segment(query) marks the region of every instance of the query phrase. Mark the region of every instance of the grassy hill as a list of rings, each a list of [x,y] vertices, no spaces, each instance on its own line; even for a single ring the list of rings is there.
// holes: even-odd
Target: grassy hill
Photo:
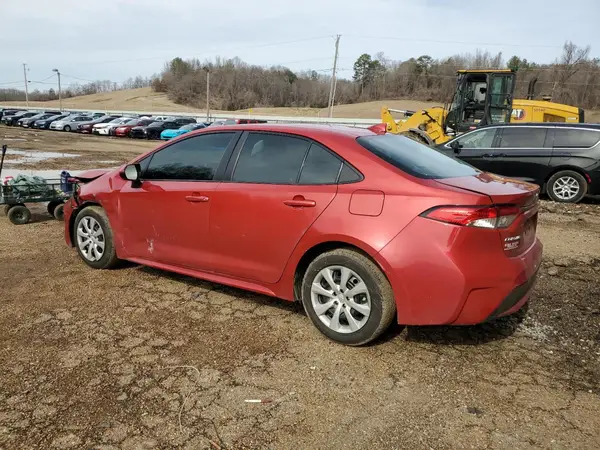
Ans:
[[[204,110],[177,104],[169,100],[165,94],[153,92],[150,87],[144,88],[125,90],[75,97],[63,100],[63,108],[94,110],[111,110],[115,111],[120,110],[170,112],[203,112]],[[384,100],[352,104],[338,105],[334,107],[334,117],[371,119],[380,117],[380,112],[382,105],[393,109],[408,110],[417,110],[441,104],[433,102],[424,102],[412,100]],[[327,117],[327,109],[313,108],[293,108],[289,107],[273,108],[265,108],[257,107],[250,110],[239,110],[246,113],[285,116],[312,117]],[[56,108],[60,105],[58,101],[51,101],[47,102],[29,102],[31,107]],[[600,122],[600,111],[586,111],[586,122]],[[23,102],[2,102],[2,104],[23,106]],[[212,111],[216,113],[227,113],[227,111]]]
[[[206,110],[177,104],[169,100],[165,94],[153,92],[151,88],[139,88],[75,97],[63,100],[62,104],[64,108],[98,110],[130,110],[172,112],[202,112]],[[378,118],[380,113],[381,105],[396,109],[417,109],[433,105],[432,103],[409,100],[391,100],[361,103],[349,105],[339,105],[334,108],[334,117],[363,118]],[[260,108],[238,111],[258,114],[292,116],[327,117],[327,109],[311,108]],[[60,105],[58,101],[50,101],[46,102],[29,102],[30,107],[56,108]],[[2,104],[23,106],[23,102],[1,102]],[[214,112],[227,113],[227,111],[212,111]]]

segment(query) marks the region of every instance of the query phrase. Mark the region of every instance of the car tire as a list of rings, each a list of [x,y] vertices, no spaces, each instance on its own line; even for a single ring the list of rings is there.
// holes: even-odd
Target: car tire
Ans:
[[[64,204],[62,203],[56,206],[53,212],[53,215],[56,220],[60,221],[64,221]]]
[[[8,215],[9,210],[15,205],[4,205],[3,210],[5,216],[9,216]]]
[[[63,129],[63,131],[69,132],[71,131],[71,127],[67,125],[67,127],[66,125]]]
[[[7,215],[10,222],[16,225],[22,225],[28,223],[31,218],[31,213],[29,209],[25,206],[21,205],[15,205],[9,209]]]
[[[560,171],[551,176],[548,181],[546,190],[549,197],[555,202],[568,203],[578,203],[584,198],[588,190],[588,184],[585,178],[580,173],[569,170],[563,170],[565,171]]]
[[[319,331],[333,341],[350,346],[358,346],[366,344],[378,338],[391,324],[396,312],[396,306],[392,289],[385,275],[373,261],[363,254],[351,249],[336,249],[317,256],[309,265],[303,279],[301,294],[302,303],[307,314]],[[358,289],[355,295],[351,295],[354,288]]]
[[[90,206],[83,209],[76,217],[74,226],[73,241],[82,260],[89,266],[96,269],[110,269],[116,267],[119,263],[114,246],[113,233],[107,216],[105,212],[101,207],[95,206]],[[90,236],[96,236],[96,241],[89,242]],[[105,246],[101,248],[100,242]],[[95,251],[92,246],[94,243]]]
[[[47,208],[47,212],[52,216],[54,216],[54,212],[57,206],[61,204],[63,202],[56,201],[52,201],[48,203]]]

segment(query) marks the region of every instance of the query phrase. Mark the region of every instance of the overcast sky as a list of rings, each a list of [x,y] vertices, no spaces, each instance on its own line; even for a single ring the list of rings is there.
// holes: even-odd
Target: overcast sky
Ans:
[[[566,39],[580,46],[592,45],[591,56],[600,56],[600,0],[583,0],[568,2],[561,0],[509,0],[488,2],[467,0],[244,0],[18,0],[0,0],[0,87],[22,87],[23,73],[22,63],[28,63],[30,80],[45,82],[31,86],[43,89],[53,87],[52,68],[60,69],[65,85],[79,81],[105,79],[120,82],[131,76],[149,76],[161,70],[165,61],[176,56],[210,58],[218,55],[229,58],[236,56],[249,63],[264,65],[282,64],[294,70],[309,69],[326,70],[331,67],[335,35],[340,33],[340,76],[351,76],[353,63],[360,54],[383,51],[389,59],[403,60],[426,53],[437,59],[457,53],[474,52],[477,48],[495,53],[501,51],[507,60],[513,53],[541,63],[554,61]]]

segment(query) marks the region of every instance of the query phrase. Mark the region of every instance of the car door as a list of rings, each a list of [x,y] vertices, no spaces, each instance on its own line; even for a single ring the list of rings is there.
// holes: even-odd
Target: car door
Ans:
[[[239,133],[230,132],[196,135],[169,145],[150,155],[141,162],[142,170],[141,181],[138,186],[128,182],[121,190],[118,199],[118,215],[124,235],[123,245],[130,258],[198,269],[203,269],[207,267],[206,252],[209,242],[208,228],[212,194],[219,183],[219,174],[224,172],[227,156],[232,151]]]
[[[274,283],[278,281],[291,254],[304,234],[335,197],[337,190],[337,179],[342,163],[341,159],[327,149],[310,140],[291,135],[259,132],[246,132],[241,140],[230,167],[231,180],[220,184],[213,194],[210,221],[211,264],[214,271],[221,274],[266,283]]]
[[[498,138],[498,145],[494,150],[492,168],[491,172],[508,177],[515,178],[542,185],[550,171],[550,161],[552,154],[552,144],[554,127],[549,125],[529,126],[512,126],[501,127],[501,132]]]
[[[460,153],[457,155],[458,159],[462,160],[482,171],[491,171],[493,161],[492,156],[498,130],[497,126],[489,128],[484,128],[473,131],[460,136],[456,140],[460,147]],[[446,151],[452,151],[449,142],[443,146]]]

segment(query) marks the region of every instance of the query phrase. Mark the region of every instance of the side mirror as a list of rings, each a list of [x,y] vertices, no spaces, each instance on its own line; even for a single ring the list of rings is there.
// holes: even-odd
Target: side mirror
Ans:
[[[121,173],[121,177],[127,180],[132,181],[132,187],[140,187],[141,168],[140,164],[133,164],[127,165]]]
[[[455,141],[451,142],[450,146],[453,150],[456,155],[460,154],[462,147],[462,145],[457,141],[459,140],[453,140]]]

